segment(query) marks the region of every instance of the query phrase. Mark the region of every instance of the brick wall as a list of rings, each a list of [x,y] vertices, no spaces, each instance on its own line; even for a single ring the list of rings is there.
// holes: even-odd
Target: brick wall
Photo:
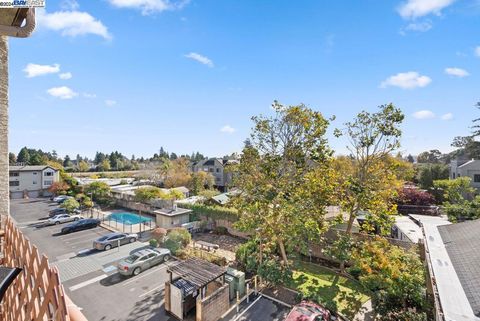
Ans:
[[[9,215],[9,169],[8,146],[8,70],[8,36],[0,36],[0,112],[0,216],[4,216]]]
[[[197,301],[196,311],[196,321],[217,321],[229,308],[229,285],[225,284],[205,299]]]

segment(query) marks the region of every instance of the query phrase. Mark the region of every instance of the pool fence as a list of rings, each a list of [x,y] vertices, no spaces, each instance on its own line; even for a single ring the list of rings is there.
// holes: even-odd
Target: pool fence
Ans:
[[[120,232],[129,233],[137,233],[139,234],[145,232],[150,231],[156,228],[155,220],[154,217],[148,215],[144,215],[140,213],[134,213],[130,209],[129,213],[136,215],[138,215],[140,223],[130,224],[124,223],[111,217],[116,212],[104,212],[96,208],[87,211],[81,214],[85,217],[95,218],[101,220],[102,224],[103,225],[110,228]]]

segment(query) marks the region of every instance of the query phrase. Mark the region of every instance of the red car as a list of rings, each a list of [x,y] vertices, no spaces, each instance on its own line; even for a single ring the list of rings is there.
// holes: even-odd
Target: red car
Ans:
[[[326,321],[337,320],[337,318],[332,316],[330,312],[325,308],[315,303],[306,301],[302,301],[301,303],[293,307],[293,308],[285,320],[286,321]]]

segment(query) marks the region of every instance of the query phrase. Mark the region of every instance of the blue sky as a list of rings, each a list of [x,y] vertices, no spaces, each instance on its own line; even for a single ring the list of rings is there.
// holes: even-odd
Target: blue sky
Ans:
[[[16,152],[23,146],[72,155],[80,154],[92,157],[96,150],[106,152],[117,150],[127,155],[150,156],[162,146],[178,153],[190,153],[197,150],[209,156],[221,156],[241,149],[243,140],[249,135],[252,115],[271,113],[270,105],[275,99],[285,104],[303,103],[329,117],[335,115],[332,129],[351,119],[362,109],[373,111],[381,104],[392,102],[406,113],[401,151],[414,154],[429,149],[451,150],[450,144],[454,136],[469,134],[470,120],[479,116],[473,106],[480,98],[480,39],[479,30],[480,2],[471,0],[325,1],[192,0],[188,1],[146,0],[58,1],[48,0],[46,9],[37,13],[38,27],[31,39],[10,39],[10,150]],[[345,153],[345,142],[331,136],[330,144],[339,153]]]

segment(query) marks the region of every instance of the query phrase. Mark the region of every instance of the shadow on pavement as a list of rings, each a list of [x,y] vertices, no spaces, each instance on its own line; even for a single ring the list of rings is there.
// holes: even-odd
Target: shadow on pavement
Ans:
[[[100,279],[100,284],[104,286],[110,286],[118,284],[124,281],[129,279],[129,277],[121,275],[122,274],[116,273],[115,273],[101,280]]]

